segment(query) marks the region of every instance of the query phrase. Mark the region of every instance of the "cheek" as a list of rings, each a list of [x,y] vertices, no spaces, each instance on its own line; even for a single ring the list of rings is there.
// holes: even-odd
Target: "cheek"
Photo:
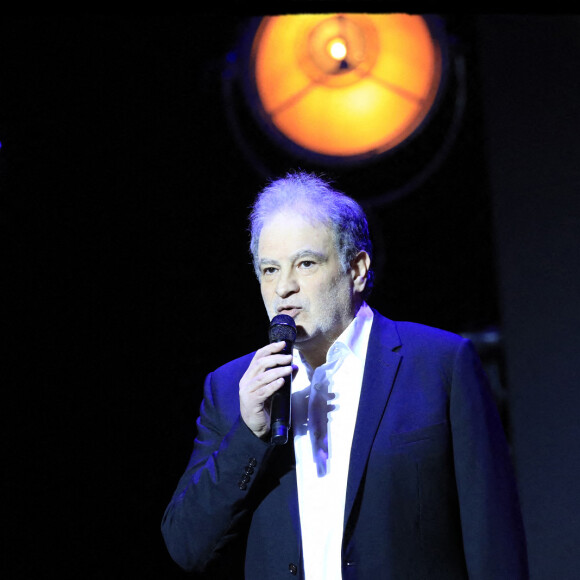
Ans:
[[[261,285],[260,289],[261,293],[262,299],[267,310],[269,311],[272,305],[273,299],[273,291],[269,288],[267,286]]]
[[[328,307],[340,312],[350,305],[351,299],[351,295],[349,281],[344,278],[338,278],[331,281],[325,289],[326,295],[325,303],[326,303]]]
[[[309,295],[313,309],[316,309],[320,313],[327,313],[335,309],[337,305],[338,294],[336,285],[334,284],[332,280],[327,280],[320,283],[311,285],[309,289]]]

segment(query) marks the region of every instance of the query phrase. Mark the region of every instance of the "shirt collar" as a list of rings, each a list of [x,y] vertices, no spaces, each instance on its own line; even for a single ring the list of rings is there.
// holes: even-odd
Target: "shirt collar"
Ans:
[[[364,301],[354,318],[344,331],[336,340],[334,345],[343,350],[343,345],[350,352],[356,356],[364,363],[366,356],[366,349],[370,327],[374,315],[372,310]]]

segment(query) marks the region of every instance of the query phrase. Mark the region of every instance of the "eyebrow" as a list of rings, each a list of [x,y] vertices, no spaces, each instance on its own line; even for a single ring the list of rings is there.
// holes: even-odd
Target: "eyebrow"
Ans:
[[[302,258],[307,257],[312,257],[317,259],[321,261],[327,261],[327,256],[325,253],[316,251],[311,249],[302,249],[297,252],[291,256],[291,261],[294,262]]]
[[[302,258],[307,257],[311,257],[316,259],[320,261],[327,261],[327,256],[325,253],[316,251],[311,249],[302,249],[293,254],[290,258],[290,261],[293,263]],[[259,262],[260,266],[267,265],[280,265],[279,261],[269,258],[262,258]]]

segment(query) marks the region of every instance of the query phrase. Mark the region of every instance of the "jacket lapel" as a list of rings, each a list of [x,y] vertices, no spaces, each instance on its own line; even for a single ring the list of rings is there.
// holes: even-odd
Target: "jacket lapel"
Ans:
[[[398,352],[394,352],[401,344],[395,323],[374,311],[374,316],[369,341],[359,404],[352,445],[346,494],[344,522],[346,527],[366,466],[375,436],[389,399],[401,358]]]

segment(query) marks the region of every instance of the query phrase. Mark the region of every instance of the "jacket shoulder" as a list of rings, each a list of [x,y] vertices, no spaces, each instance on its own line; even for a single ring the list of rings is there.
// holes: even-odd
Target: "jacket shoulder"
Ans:
[[[406,356],[417,357],[424,360],[453,360],[460,349],[470,341],[453,332],[414,322],[402,321],[393,321],[375,312],[371,337],[380,347],[395,350]]]
[[[466,339],[457,334],[446,330],[414,322],[404,321],[395,321],[387,318],[374,309],[374,319],[373,324],[375,331],[382,335],[389,335],[394,338],[397,337],[401,344],[410,343],[432,343],[448,344],[456,346]]]
[[[455,346],[464,341],[465,339],[456,333],[414,322],[400,321],[396,321],[396,326],[402,341],[409,340],[433,343],[447,344]]]
[[[231,375],[235,375],[241,372],[242,375],[248,367],[254,356],[256,352],[252,352],[232,360],[220,366],[214,370],[212,374],[219,376],[225,375],[226,376]]]

